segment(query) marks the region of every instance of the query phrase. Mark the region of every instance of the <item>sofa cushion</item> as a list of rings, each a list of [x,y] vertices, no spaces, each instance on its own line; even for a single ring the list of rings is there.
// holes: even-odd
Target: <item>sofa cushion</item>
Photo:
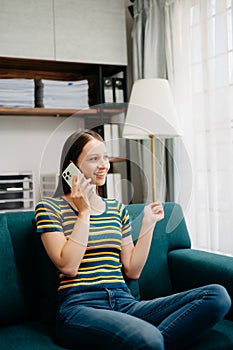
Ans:
[[[60,350],[64,349],[55,344],[53,340],[53,334],[50,329],[41,322],[25,322],[27,323],[22,323],[0,328],[0,349],[3,350]]]
[[[212,329],[208,335],[204,337],[194,345],[189,347],[189,350],[232,350],[233,348],[233,322],[226,320],[222,320]]]
[[[174,203],[165,203],[164,208],[165,218],[156,224],[156,225],[153,235],[151,247],[148,258],[138,282],[139,283],[140,295],[142,299],[153,299],[153,298],[171,294],[173,290],[171,282],[167,254],[171,249],[186,248],[190,248],[190,240],[186,225],[184,220],[182,211],[180,206]],[[144,204],[135,204],[127,206],[132,223],[133,233],[133,239],[136,243],[139,233],[143,216]]]
[[[141,299],[151,299],[160,296],[166,295],[171,293],[171,285],[167,261],[167,257],[168,243],[166,236],[153,234],[152,243],[149,255],[147,261],[139,279],[138,284],[139,294]],[[141,224],[142,224],[144,205],[140,204],[136,204],[132,205],[129,205],[128,208],[132,226],[132,231],[134,243],[136,243],[139,235]]]
[[[23,288],[18,271],[13,248],[12,243],[11,236],[8,229],[7,218],[4,214],[0,216],[0,277],[1,275],[0,283],[0,325],[7,325],[7,324],[19,321],[25,316],[25,296]]]
[[[24,292],[24,312],[27,317],[34,319],[38,318],[39,314],[38,299],[39,301],[38,276],[36,268],[35,245],[35,228],[32,223],[32,219],[34,218],[34,212],[11,212],[6,214],[7,218],[8,227],[11,239],[15,257],[18,275]]]
[[[40,234],[35,234],[36,244],[36,256],[38,276],[38,288],[40,296],[39,295],[39,300],[40,316],[43,321],[50,323],[55,321],[56,312],[57,306],[57,291],[59,284],[58,270],[50,259],[46,252],[42,242]]]
[[[168,260],[170,268],[174,292],[178,292],[189,289],[195,288],[207,284],[218,283],[224,286],[233,300],[233,258],[229,256],[193,249],[177,249],[177,250],[169,252],[168,256]],[[233,308],[232,306],[226,318],[233,320]]]

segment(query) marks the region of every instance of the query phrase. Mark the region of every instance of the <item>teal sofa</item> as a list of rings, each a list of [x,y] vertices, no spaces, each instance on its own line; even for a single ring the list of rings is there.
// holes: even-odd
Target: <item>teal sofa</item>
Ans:
[[[40,238],[35,232],[34,213],[30,212],[0,214],[0,350],[62,350],[54,341],[53,328],[56,304],[56,291],[58,280],[57,271],[48,258],[43,248]],[[226,287],[229,293],[233,298],[233,258],[191,249],[190,239],[180,205],[172,203],[164,203],[165,219],[156,225],[149,257],[139,281],[127,281],[129,287],[136,298],[148,299],[162,296],[210,283],[220,283]],[[225,319],[218,323],[209,335],[190,348],[190,350],[221,350],[233,349],[233,315],[232,308]],[[140,204],[128,205],[128,208],[132,221],[134,241],[137,240],[144,205]],[[82,349],[84,345],[80,344],[77,349]]]

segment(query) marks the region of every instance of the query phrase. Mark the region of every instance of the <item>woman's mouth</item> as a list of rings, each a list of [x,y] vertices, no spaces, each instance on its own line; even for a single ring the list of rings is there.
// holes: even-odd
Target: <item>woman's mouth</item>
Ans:
[[[102,178],[106,176],[106,173],[96,173],[95,176],[99,178]]]

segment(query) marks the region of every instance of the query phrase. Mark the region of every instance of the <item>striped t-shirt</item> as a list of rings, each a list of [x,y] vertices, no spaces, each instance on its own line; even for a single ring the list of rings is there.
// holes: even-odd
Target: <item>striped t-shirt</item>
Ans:
[[[84,290],[92,290],[106,288],[117,288],[126,286],[121,270],[122,266],[120,259],[121,244],[124,244],[124,239],[131,235],[131,228],[128,211],[124,205],[115,199],[103,199],[106,205],[105,210],[102,214],[90,216],[90,225],[87,249],[77,271],[77,275],[73,278],[68,277],[60,272],[60,280],[59,291]],[[68,240],[79,213],[73,209],[66,200],[61,197],[56,198],[48,197],[40,201],[36,207],[36,215],[37,231],[40,235],[48,231],[51,235],[54,232],[63,232]]]

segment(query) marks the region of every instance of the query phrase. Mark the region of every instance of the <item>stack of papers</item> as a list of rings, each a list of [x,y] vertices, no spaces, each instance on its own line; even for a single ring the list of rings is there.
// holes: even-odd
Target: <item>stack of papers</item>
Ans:
[[[42,107],[47,108],[82,109],[86,109],[89,107],[88,102],[88,80],[74,81],[67,81],[45,80],[41,80],[39,84],[39,102]]]
[[[29,108],[33,108],[34,106],[34,80],[32,79],[18,79],[12,78],[14,79],[0,79],[0,106],[3,107],[14,107]]]

